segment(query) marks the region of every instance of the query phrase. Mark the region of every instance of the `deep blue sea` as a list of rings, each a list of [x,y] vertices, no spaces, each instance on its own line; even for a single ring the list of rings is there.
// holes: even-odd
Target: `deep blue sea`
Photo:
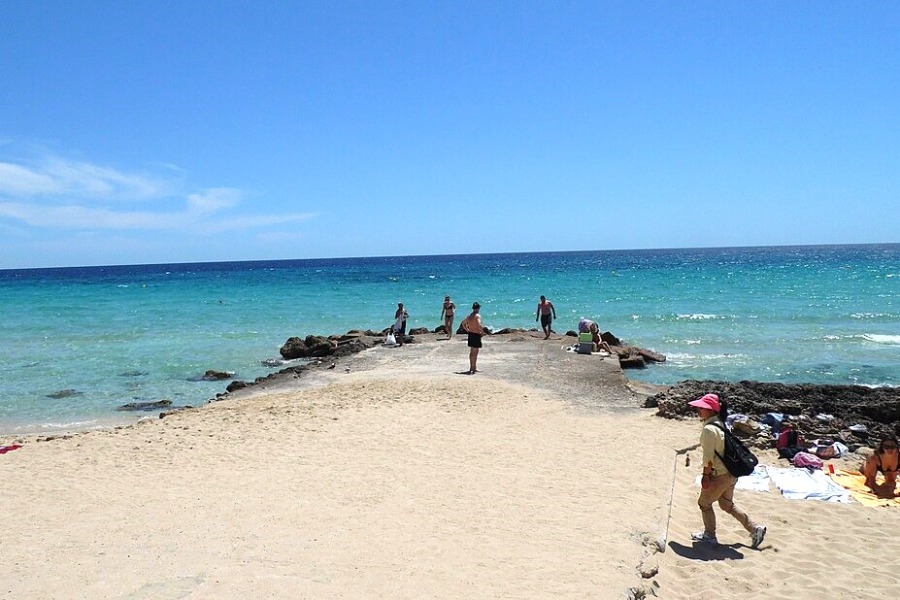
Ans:
[[[410,327],[437,327],[444,294],[452,294],[462,316],[473,301],[480,301],[485,322],[490,328],[535,327],[534,314],[539,295],[544,294],[556,305],[559,319],[553,328],[561,333],[575,328],[580,317],[591,317],[625,341],[666,354],[668,361],[628,376],[652,382],[670,383],[689,378],[900,386],[900,244],[880,245],[613,251],[361,258],[11,270],[0,270],[0,374],[0,434],[92,427],[134,417],[113,410],[128,402],[170,399],[176,404],[200,404],[224,389],[226,383],[198,380],[207,369],[234,371],[236,378],[249,380],[282,367],[265,366],[289,336],[340,333],[357,328],[383,329],[391,324],[397,301],[404,301],[410,313]]]

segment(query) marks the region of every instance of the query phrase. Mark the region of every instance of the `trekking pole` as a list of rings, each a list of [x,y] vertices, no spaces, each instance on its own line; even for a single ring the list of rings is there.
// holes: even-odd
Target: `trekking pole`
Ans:
[[[671,516],[676,478],[677,465],[680,457],[690,451],[699,448],[699,443],[676,451],[673,459],[672,476],[672,481],[668,503],[667,515],[664,529],[662,535],[657,541],[657,547],[660,553],[664,553],[667,545],[668,534]]]

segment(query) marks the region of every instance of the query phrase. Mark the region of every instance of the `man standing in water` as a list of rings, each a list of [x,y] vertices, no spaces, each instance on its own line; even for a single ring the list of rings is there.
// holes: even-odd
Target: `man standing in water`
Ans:
[[[537,308],[536,317],[536,321],[540,319],[543,331],[545,335],[545,340],[549,338],[551,331],[552,320],[556,318],[556,313],[555,308],[552,302],[548,301],[544,295],[541,295]]]
[[[480,309],[480,303],[474,302],[472,308],[472,313],[462,321],[461,326],[468,335],[469,358],[470,368],[468,372],[471,375],[477,373],[477,359],[479,351],[482,346],[482,337],[486,333],[479,313]]]

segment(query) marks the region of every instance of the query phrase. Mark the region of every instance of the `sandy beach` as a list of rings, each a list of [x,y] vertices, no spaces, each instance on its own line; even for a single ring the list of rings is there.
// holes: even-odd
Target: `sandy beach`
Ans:
[[[444,341],[428,335],[402,348],[378,347],[338,361],[336,366],[250,388],[204,407],[108,431],[44,438],[1,438],[1,444],[22,443],[23,448],[0,456],[5,566],[0,586],[3,598],[631,598],[887,598],[900,588],[895,556],[900,556],[900,508],[785,499],[777,492],[737,491],[737,501],[770,531],[757,551],[735,521],[719,512],[719,548],[692,546],[689,534],[702,526],[696,503],[699,459],[686,468],[682,450],[696,444],[700,421],[665,421],[642,407],[646,389],[628,382],[615,360],[564,351],[571,338],[555,336],[545,342],[537,332],[487,338],[476,376],[461,375],[469,366],[463,338]]]

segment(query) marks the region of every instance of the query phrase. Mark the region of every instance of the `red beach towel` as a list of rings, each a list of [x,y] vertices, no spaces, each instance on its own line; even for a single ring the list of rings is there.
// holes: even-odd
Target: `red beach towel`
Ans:
[[[4,446],[0,446],[0,454],[4,454],[10,451],[18,449],[22,447],[23,446],[16,444],[12,444],[14,445]]]

